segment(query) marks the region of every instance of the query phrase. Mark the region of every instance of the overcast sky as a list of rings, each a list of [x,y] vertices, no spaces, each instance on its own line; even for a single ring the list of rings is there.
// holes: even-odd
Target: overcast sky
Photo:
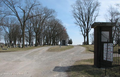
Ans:
[[[72,15],[72,9],[71,5],[75,3],[76,0],[40,0],[40,3],[44,6],[48,7],[49,9],[53,9],[55,10],[57,14],[57,18],[61,20],[64,26],[65,26],[69,36],[73,41],[74,46],[75,45],[82,44],[83,40],[83,36],[81,35],[80,30],[78,26],[74,24],[75,21]],[[120,0],[98,0],[101,4],[100,3],[101,7],[100,5],[99,15],[96,20],[98,22],[104,22],[106,21],[105,16],[106,13],[107,15],[107,11],[110,6],[114,6],[116,4],[120,4]],[[90,33],[94,32],[93,31],[92,29]]]

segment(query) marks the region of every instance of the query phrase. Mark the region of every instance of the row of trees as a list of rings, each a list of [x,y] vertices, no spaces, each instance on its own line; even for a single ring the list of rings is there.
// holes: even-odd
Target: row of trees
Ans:
[[[54,10],[50,9],[46,8],[48,7],[44,7],[36,0],[1,0],[2,7],[1,5],[2,10],[0,14],[0,16],[1,20],[0,25],[5,31],[6,32],[5,37],[5,41],[10,43],[10,44],[14,43],[16,46],[16,42],[22,43],[22,47],[24,47],[25,43],[25,41],[30,43],[28,44],[31,45],[35,38],[35,44],[36,46],[44,44],[54,45],[59,43],[60,41],[64,39],[68,39],[68,35],[65,28],[62,24],[62,22],[58,19],[56,19],[55,14],[56,14]]]
[[[76,3],[72,5],[73,11],[72,10],[73,16],[74,17],[76,21],[75,24],[79,26],[82,34],[84,38],[84,40],[83,44],[87,44],[88,46],[89,42],[89,33],[91,29],[91,25],[95,22],[96,18],[98,15],[100,4],[97,0],[76,0]],[[120,8],[120,5],[118,4],[116,4],[116,9],[115,7],[111,6],[108,10],[107,14],[106,15],[107,21],[112,22],[113,24],[113,22],[117,24],[114,28],[113,26],[113,39],[114,41],[118,41],[119,38],[120,40],[120,12],[117,8]],[[93,38],[93,34],[91,34],[92,39]],[[94,41],[93,39],[92,42]]]

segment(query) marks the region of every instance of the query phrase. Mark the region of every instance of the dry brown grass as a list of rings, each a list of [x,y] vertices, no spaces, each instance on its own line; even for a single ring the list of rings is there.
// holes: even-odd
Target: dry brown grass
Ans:
[[[81,46],[86,48],[86,49],[85,53],[92,52],[94,52],[94,45],[81,45]]]
[[[68,77],[105,77],[105,73],[105,69],[102,69],[94,67],[94,59],[86,59],[88,60],[84,60],[76,61],[72,66],[68,67],[70,68],[66,71],[68,75]],[[107,76],[106,77],[120,77],[120,66],[114,66],[110,68],[107,68],[106,71]],[[82,46],[86,48],[86,53],[93,52],[94,52],[94,45],[84,45]],[[118,62],[120,59],[120,58],[116,57],[113,58],[114,61],[113,66],[114,64],[114,63],[118,63]]]
[[[75,62],[73,66],[69,66],[71,67],[66,71],[68,75],[68,77],[105,77],[105,69],[97,68],[93,66],[93,60],[95,59],[89,59],[87,60],[82,60]],[[106,69],[106,73],[107,77],[120,77],[120,66],[114,66],[110,68],[108,68]],[[115,57],[114,59],[116,59]]]
[[[116,45],[115,47],[114,45],[114,51],[112,52],[117,53],[118,53],[118,49],[120,49],[120,46]]]
[[[58,52],[70,49],[74,47],[75,46],[54,46],[50,48],[47,50],[50,52]]]
[[[4,46],[5,47],[3,48],[8,50],[4,50],[1,48],[0,47],[0,52],[7,52],[20,51],[24,51],[37,48],[42,47],[44,46],[33,47],[35,46],[29,47],[29,46],[25,48],[17,48],[19,47],[15,48],[8,48]]]

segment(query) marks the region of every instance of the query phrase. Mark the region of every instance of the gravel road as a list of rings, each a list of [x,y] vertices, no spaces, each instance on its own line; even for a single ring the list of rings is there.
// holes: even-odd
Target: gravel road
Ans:
[[[93,54],[85,53],[82,52],[85,51],[85,48],[78,46],[74,46],[74,48],[64,51],[60,52],[50,52],[46,51],[51,47],[43,47],[31,50],[26,51],[10,52],[1,52],[0,55],[0,77],[67,77],[67,74],[65,72],[68,68],[70,66],[73,64],[74,64],[75,61],[84,59],[93,58]]]

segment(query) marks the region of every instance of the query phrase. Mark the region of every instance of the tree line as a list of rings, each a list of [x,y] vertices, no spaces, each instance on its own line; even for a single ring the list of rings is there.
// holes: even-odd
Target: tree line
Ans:
[[[25,46],[25,41],[29,43],[30,46],[34,41],[35,38],[35,46],[46,44],[49,45],[57,45],[61,40],[65,40],[69,37],[66,31],[66,29],[62,24],[62,22],[58,19],[56,17],[56,12],[52,9],[47,8],[42,6],[39,1],[35,0],[1,0],[0,2],[1,6],[0,7],[2,10],[0,12],[0,28],[4,29],[5,33],[5,34],[4,38],[6,43],[10,43],[10,44],[14,43],[16,46],[17,42],[22,44],[23,49]]]

